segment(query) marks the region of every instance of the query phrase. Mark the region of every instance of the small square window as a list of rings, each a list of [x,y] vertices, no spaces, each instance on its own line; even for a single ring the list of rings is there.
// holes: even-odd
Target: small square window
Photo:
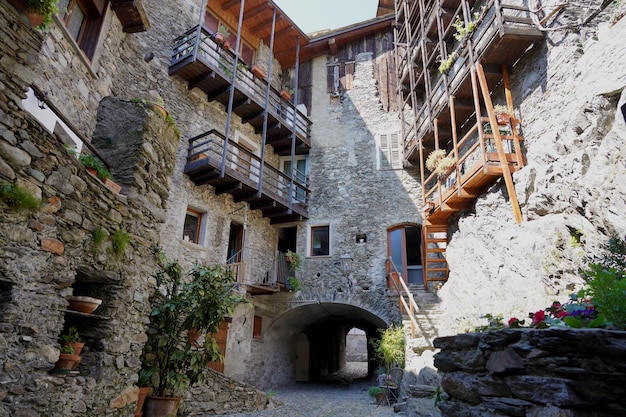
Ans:
[[[262,317],[254,315],[253,330],[253,338],[257,340],[261,340],[262,338]]]
[[[329,247],[329,226],[319,226],[311,228],[311,256],[327,256],[330,254]]]
[[[198,244],[200,243],[200,234],[202,217],[202,213],[198,211],[188,208],[185,217],[183,233],[183,240]]]

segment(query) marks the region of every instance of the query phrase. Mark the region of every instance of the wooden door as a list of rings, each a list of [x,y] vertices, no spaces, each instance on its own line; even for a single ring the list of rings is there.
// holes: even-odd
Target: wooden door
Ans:
[[[229,323],[224,320],[220,325],[220,327],[216,336],[216,340],[220,351],[223,357],[223,361],[213,361],[209,362],[208,367],[212,369],[221,373],[224,373],[224,366],[226,358],[226,346],[228,333]]]

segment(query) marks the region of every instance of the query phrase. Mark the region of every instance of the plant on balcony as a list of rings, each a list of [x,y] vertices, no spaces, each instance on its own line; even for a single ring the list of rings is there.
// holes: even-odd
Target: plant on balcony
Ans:
[[[282,98],[288,101],[290,101],[295,90],[291,87],[287,85],[283,85],[281,88],[280,94]]]
[[[221,44],[225,41],[224,40],[228,38],[230,34],[227,27],[223,25],[219,25],[217,32],[214,34],[216,43]]]
[[[441,61],[441,62],[438,69],[441,74],[447,73],[450,69],[456,60],[459,54],[455,51],[453,51],[445,60]]]
[[[495,114],[498,125],[506,125],[510,123],[511,117],[514,117],[514,112],[512,108],[506,105],[496,104],[498,105],[494,105],[493,110]]]
[[[265,79],[266,75],[266,72],[257,64],[253,64],[250,69],[253,74],[258,78],[261,79]]]
[[[447,156],[445,149],[436,149],[430,153],[426,161],[426,165],[427,169],[441,177],[446,174],[452,166],[454,166],[455,162],[454,158]]]
[[[473,19],[466,24],[463,21],[459,15],[452,24],[456,31],[454,36],[457,41],[461,41],[467,34],[474,32],[482,18],[485,10],[485,6],[480,10],[473,13]]]
[[[302,262],[302,258],[298,253],[288,250],[285,255],[285,259],[289,264],[289,275],[287,279],[287,283],[288,287],[291,291],[299,291],[302,287],[302,283],[295,275],[301,268]]]

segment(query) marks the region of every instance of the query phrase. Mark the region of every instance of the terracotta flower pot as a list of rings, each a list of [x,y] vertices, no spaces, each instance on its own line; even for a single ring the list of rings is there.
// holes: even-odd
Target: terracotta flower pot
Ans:
[[[81,357],[75,354],[71,354],[61,353],[57,362],[56,363],[54,368],[50,373],[59,374],[68,374],[80,363]]]
[[[7,0],[16,10],[24,15],[31,25],[33,27],[38,27],[44,22],[45,18],[43,15],[36,14],[29,10],[28,5],[26,0]]]
[[[265,79],[266,75],[265,71],[259,66],[255,64],[251,67],[251,71],[256,77],[261,79]]]
[[[73,349],[74,351],[74,355],[80,356],[80,355],[85,344],[86,343],[80,342],[76,342],[72,343],[62,343],[62,346],[70,345]]]
[[[69,309],[75,311],[82,312],[80,313],[90,314],[97,309],[102,302],[102,300],[95,298],[83,296],[72,296],[69,301]]]
[[[145,401],[146,397],[152,392],[152,388],[150,387],[141,387],[139,388],[138,389],[138,396],[136,408],[134,415],[134,417],[138,417],[142,416],[143,412],[143,408]]]
[[[182,398],[178,397],[160,397],[149,395],[145,399],[144,410],[146,417],[165,417],[176,416],[180,402]]]
[[[224,36],[221,32],[217,32],[216,34],[215,32],[214,38],[216,43],[221,44],[224,42]]]
[[[281,90],[280,94],[283,99],[289,101],[290,101],[292,97],[290,92],[286,90]]]
[[[498,125],[506,125],[510,123],[510,115],[507,113],[498,113],[497,115],[496,113],[496,118]]]

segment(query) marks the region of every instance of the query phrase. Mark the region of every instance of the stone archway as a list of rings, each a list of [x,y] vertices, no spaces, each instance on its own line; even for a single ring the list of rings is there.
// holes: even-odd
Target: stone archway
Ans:
[[[364,331],[368,340],[378,337],[377,329],[388,327],[388,322],[365,308],[348,304],[328,302],[317,302],[297,306],[289,310],[274,320],[265,333],[263,347],[256,362],[264,367],[259,373],[259,380],[250,382],[262,389],[284,386],[297,381],[321,381],[326,376],[342,369],[346,362],[346,334],[355,326]],[[372,357],[368,343],[368,358]],[[374,364],[371,364],[370,375],[374,369]]]

